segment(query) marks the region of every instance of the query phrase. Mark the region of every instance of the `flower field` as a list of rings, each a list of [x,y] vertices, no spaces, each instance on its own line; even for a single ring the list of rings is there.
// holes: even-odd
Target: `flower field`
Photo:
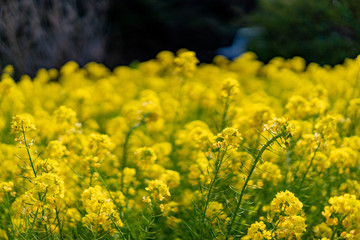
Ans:
[[[257,61],[255,55],[249,52],[232,62],[217,56],[212,64],[199,63],[193,51],[180,50],[176,55],[166,51],[159,53],[155,59],[129,66],[119,66],[111,71],[102,64],[89,63],[81,69],[76,62],[68,62],[60,69],[40,69],[35,77],[23,76],[16,84],[12,77],[14,68],[7,66],[3,71],[0,84],[0,188],[0,239],[208,239],[322,239],[360,239],[360,59],[346,59],[344,64],[333,67],[314,64],[305,65],[305,61],[298,56],[291,59],[274,58],[267,64]]]

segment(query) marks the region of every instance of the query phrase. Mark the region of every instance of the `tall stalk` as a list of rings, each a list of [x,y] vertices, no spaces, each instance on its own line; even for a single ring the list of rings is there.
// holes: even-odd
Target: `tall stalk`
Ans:
[[[24,142],[25,147],[27,151],[29,161],[33,171],[35,179],[37,176],[37,172],[36,172],[30,151],[30,146],[27,142],[26,137],[24,126],[22,126],[22,131]],[[47,238],[49,237],[48,232],[47,224],[44,224],[44,228],[46,233]],[[38,194],[39,196],[39,201],[41,201],[45,198],[46,194],[46,191],[45,194],[42,199],[40,193]],[[42,216],[44,216],[45,215],[44,208],[42,211]],[[35,220],[34,218],[33,226],[34,226],[36,219],[37,215],[35,215]],[[60,227],[60,222],[59,225]]]
[[[202,216],[202,225],[200,235],[200,239],[203,239],[203,235],[205,226],[206,213],[210,200],[212,191],[215,185],[216,180],[224,159],[227,149],[226,149],[222,152],[222,156],[220,152],[218,155],[215,165],[215,174],[213,178],[211,179],[210,186],[207,193],[207,198],[205,204],[205,205]]]
[[[227,124],[227,115],[230,103],[229,105],[229,96],[228,96],[225,101],[224,110],[222,117],[222,120],[221,131],[224,130]]]
[[[309,164],[304,174],[303,175],[303,176],[299,185],[299,190],[302,189],[302,185],[304,182],[309,171],[312,166],[312,164],[316,156],[317,152],[318,151],[320,147],[320,142],[317,146],[317,147],[314,152],[314,154],[311,159]]]
[[[30,148],[27,142],[26,138],[25,131],[24,127],[22,127],[22,132],[24,140],[25,147],[27,151],[28,156],[30,163],[31,166],[34,174],[35,179],[37,177],[37,173],[35,169],[34,164],[32,160],[31,154],[29,148],[30,150]]]
[[[122,192],[123,190],[123,186],[124,176],[123,171],[126,166],[127,162],[127,147],[131,136],[134,130],[135,130],[141,126],[145,123],[146,117],[151,113],[146,113],[140,121],[140,122],[132,127],[127,134],[125,140],[123,147],[123,154],[121,166],[121,174],[120,185]]]
[[[235,222],[239,210],[241,205],[243,196],[247,187],[249,181],[255,169],[257,164],[265,150],[279,138],[285,135],[283,134],[285,133],[281,133],[274,136],[264,144],[259,152],[256,156],[254,160],[251,168],[249,173],[247,177],[240,193],[239,199],[236,206],[235,210],[229,224],[227,232],[225,236],[225,240],[228,240],[231,233],[232,227]]]

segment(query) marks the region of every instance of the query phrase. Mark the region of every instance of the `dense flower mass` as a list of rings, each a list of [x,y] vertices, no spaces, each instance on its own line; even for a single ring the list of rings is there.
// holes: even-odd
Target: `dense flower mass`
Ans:
[[[112,235],[115,231],[115,227],[122,227],[123,224],[119,216],[119,214],[116,210],[116,206],[102,189],[99,185],[88,189],[84,191],[81,197],[83,205],[86,211],[86,215],[82,219],[83,224],[87,227],[91,229],[98,229],[100,225],[105,231],[109,231]]]
[[[287,239],[360,239],[360,97],[359,74],[360,58],[345,60],[344,64],[332,67],[307,64],[299,57],[291,59],[275,58],[266,64],[259,62],[253,53],[246,53],[232,62],[218,55],[211,64],[199,63],[194,52],[182,49],[176,55],[167,51],[162,52],[153,60],[111,70],[101,64],[92,62],[82,67],[71,60],[60,69],[40,69],[34,78],[24,75],[15,83],[12,66],[7,66],[2,72],[0,86],[0,239],[195,239],[199,240],[218,239]]]

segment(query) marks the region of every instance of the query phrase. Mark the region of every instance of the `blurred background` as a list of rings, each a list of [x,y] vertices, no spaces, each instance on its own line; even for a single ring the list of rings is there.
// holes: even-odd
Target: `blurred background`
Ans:
[[[0,0],[0,67],[10,64],[14,65],[17,75],[28,74],[33,76],[39,68],[58,68],[67,61],[74,60],[83,65],[91,61],[101,62],[111,68],[118,65],[127,65],[139,61],[144,61],[154,58],[159,51],[168,50],[175,52],[182,47],[196,52],[200,62],[211,62],[215,55],[220,54],[232,59],[247,51],[254,51],[261,60],[265,62],[276,56],[288,57],[301,56],[308,62],[333,65],[340,63],[347,57],[353,58],[359,54],[360,46],[360,1],[353,0],[196,0],[28,0]]]

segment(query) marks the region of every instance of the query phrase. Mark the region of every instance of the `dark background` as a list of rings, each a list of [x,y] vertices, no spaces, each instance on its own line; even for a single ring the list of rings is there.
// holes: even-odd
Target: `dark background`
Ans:
[[[290,57],[301,56],[308,62],[333,65],[343,62],[344,58],[357,56],[360,48],[360,1],[348,0],[181,0],[8,0],[0,0],[0,63],[2,67],[8,64],[14,65],[18,76],[25,73],[34,76],[39,68],[60,68],[66,61],[74,60],[83,65],[90,61],[102,62],[110,68],[120,65],[127,65],[135,61],[144,61],[154,58],[159,51],[168,50],[175,52],[182,47],[196,52],[200,62],[211,62],[220,47],[231,46],[238,28],[253,27],[261,31],[247,43],[247,50],[254,51],[262,61],[267,61],[276,56]]]
[[[158,52],[164,50],[176,51],[181,48],[186,48],[195,51],[201,62],[209,62],[216,55],[216,51],[219,47],[224,46],[231,45],[237,28],[244,25],[244,17],[256,8],[256,1],[250,0],[174,0],[164,1],[132,0],[118,1],[114,0],[111,4],[108,21],[110,28],[109,40],[107,47],[108,57],[105,61],[109,66],[113,66],[117,64],[127,64],[135,60],[143,61],[155,57]]]

